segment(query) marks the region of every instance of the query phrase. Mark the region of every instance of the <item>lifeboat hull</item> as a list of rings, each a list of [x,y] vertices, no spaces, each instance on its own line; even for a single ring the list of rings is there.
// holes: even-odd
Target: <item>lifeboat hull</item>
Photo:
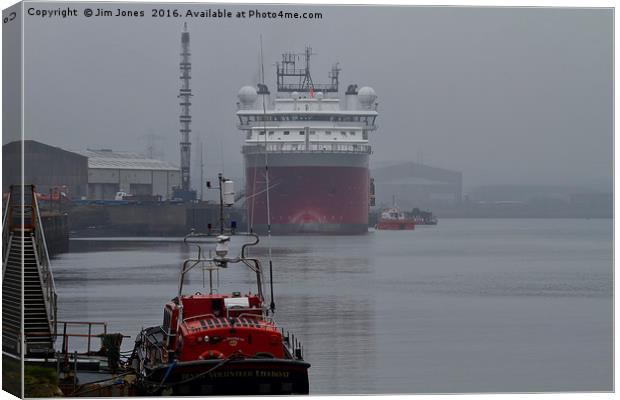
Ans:
[[[220,359],[179,362],[173,365],[162,365],[156,368],[145,370],[145,376],[138,378],[138,393],[145,396],[168,395],[178,396],[225,395],[276,395],[309,394],[308,369],[311,365],[304,361],[284,359],[243,359],[224,362]]]

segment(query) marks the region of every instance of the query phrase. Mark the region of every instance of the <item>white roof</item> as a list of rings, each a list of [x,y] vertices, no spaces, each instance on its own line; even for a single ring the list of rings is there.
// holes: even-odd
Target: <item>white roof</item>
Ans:
[[[225,307],[227,308],[238,307],[247,308],[250,306],[249,299],[248,297],[232,297],[230,298],[224,298]]]
[[[131,152],[119,152],[106,149],[98,150],[93,150],[89,149],[84,151],[75,151],[79,154],[88,157],[88,168],[99,169],[123,169],[146,170],[169,170],[178,171],[179,167],[171,163],[160,160],[147,158],[137,153]]]

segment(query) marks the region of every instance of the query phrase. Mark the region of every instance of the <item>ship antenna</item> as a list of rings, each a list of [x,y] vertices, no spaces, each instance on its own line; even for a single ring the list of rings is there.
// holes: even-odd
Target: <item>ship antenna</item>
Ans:
[[[273,271],[271,237],[270,199],[270,192],[269,188],[270,184],[269,179],[268,156],[267,145],[266,118],[266,106],[265,99],[266,93],[262,93],[263,123],[263,127],[265,147],[264,146],[265,166],[266,201],[267,215],[267,225],[268,247],[269,266],[270,284],[270,310],[273,314],[275,310],[273,283]],[[263,56],[262,33],[260,36],[260,47],[261,69],[261,82],[263,86],[265,84],[264,77],[264,63]]]

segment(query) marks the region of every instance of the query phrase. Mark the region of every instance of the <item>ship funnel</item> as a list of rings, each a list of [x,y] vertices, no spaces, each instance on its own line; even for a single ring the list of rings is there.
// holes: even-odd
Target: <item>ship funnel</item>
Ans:
[[[269,95],[270,93],[268,88],[267,85],[260,83],[257,84],[258,90],[258,94],[261,95]]]
[[[267,106],[269,98],[270,93],[268,88],[267,85],[266,85],[262,83],[258,83],[257,86],[258,89],[257,94],[259,98],[259,108],[263,109],[263,106]]]
[[[345,94],[345,106],[347,110],[354,110],[358,109],[358,91],[357,86],[356,84],[353,84],[349,85]]]

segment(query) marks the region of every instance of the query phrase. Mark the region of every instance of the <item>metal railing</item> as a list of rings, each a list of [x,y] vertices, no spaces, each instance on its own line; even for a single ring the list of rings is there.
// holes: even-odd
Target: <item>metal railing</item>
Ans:
[[[370,145],[362,144],[352,144],[317,142],[307,144],[303,143],[268,143],[265,147],[265,144],[247,145],[243,145],[243,154],[257,154],[264,153],[266,151],[270,153],[347,153],[370,154],[372,153],[372,149]]]
[[[87,338],[87,345],[86,354],[91,354],[91,342],[92,338],[99,338],[103,335],[107,335],[107,323],[103,322],[75,321],[54,321],[55,325],[59,323],[63,326],[62,333],[56,333],[55,336],[62,336],[62,345],[61,354],[67,355],[70,354],[69,345],[69,338],[73,337],[76,338]],[[87,326],[88,330],[88,333],[77,333],[67,332],[67,328],[73,326]],[[102,332],[93,333],[93,326],[102,327]]]
[[[191,321],[197,319],[204,318],[209,317],[207,318],[213,319],[217,318],[214,314],[210,313],[206,314],[203,314],[191,316],[183,319],[182,321],[184,322]]]
[[[253,308],[244,308],[242,309],[237,309],[227,310],[226,316],[217,317],[213,314],[204,314],[192,316],[183,319],[183,323],[194,320],[201,319],[223,319],[232,324],[239,324],[244,325],[241,321],[242,318],[249,318],[254,319],[259,326],[258,327],[266,329],[276,330],[274,318],[262,314],[242,313],[234,317],[230,316],[230,311],[236,312],[237,311],[262,311],[261,309]]]
[[[316,93],[320,91],[327,92],[337,92],[339,87],[335,84],[315,84],[309,85],[305,87],[299,84],[291,84],[277,83],[277,91],[281,92],[298,91],[302,92],[309,91],[311,85]]]
[[[10,250],[10,230],[8,225],[8,221],[9,207],[11,200],[11,196],[10,192],[9,192],[3,212],[2,231],[2,244],[3,266],[3,270],[2,274],[3,280],[6,267]]]
[[[48,319],[50,327],[50,331],[54,336],[56,332],[57,310],[57,294],[50,261],[43,227],[40,216],[37,200],[33,190],[32,195],[32,209],[35,221],[34,228],[35,226],[33,241],[35,255],[37,259],[37,265]]]
[[[281,328],[281,332],[284,346],[286,350],[293,359],[303,360],[304,348],[300,340],[297,339],[293,334],[288,331],[285,332],[283,328]]]

